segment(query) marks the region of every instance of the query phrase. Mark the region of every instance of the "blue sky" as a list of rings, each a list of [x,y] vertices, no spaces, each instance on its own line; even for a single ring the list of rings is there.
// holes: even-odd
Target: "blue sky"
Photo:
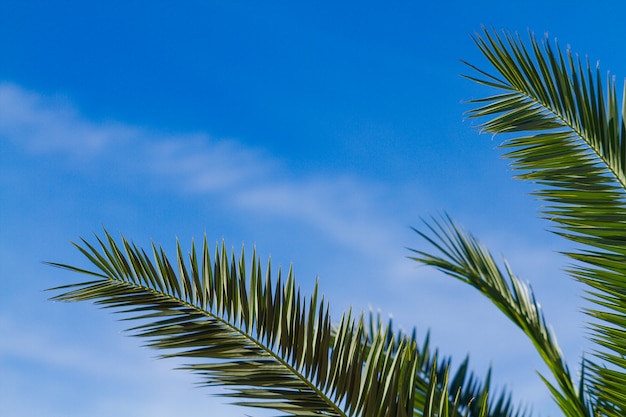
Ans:
[[[579,288],[560,271],[567,261],[556,252],[570,247],[544,230],[549,226],[536,218],[537,203],[527,194],[533,187],[515,181],[496,147],[500,139],[478,134],[473,123],[463,119],[464,100],[489,93],[458,75],[466,70],[460,60],[484,64],[470,36],[483,25],[542,36],[543,32],[622,78],[626,8],[621,1],[597,1],[591,6],[569,1],[396,3],[354,2],[140,2],[16,1],[0,2],[0,415],[29,417],[202,415],[242,416],[250,411],[227,405],[211,391],[194,388],[195,377],[172,369],[177,363],[155,360],[156,353],[141,347],[141,342],[125,336],[115,316],[87,304],[50,303],[45,289],[82,278],[42,264],[42,260],[86,265],[69,242],[106,228],[146,246],[152,239],[171,249],[177,237],[186,248],[193,237],[222,241],[239,251],[242,244],[286,269],[291,263],[304,290],[310,290],[317,277],[337,317],[346,308],[379,310],[404,328],[431,329],[432,340],[443,352],[461,359],[470,352],[474,370],[482,375],[492,363],[495,384],[513,389],[516,400],[533,406],[538,415],[558,415],[534,370],[543,368],[529,343],[486,302],[470,289],[408,260],[408,247],[424,247],[409,226],[420,226],[420,218],[447,212],[487,244],[494,253],[506,257],[518,275],[531,282],[574,370],[586,343]]]

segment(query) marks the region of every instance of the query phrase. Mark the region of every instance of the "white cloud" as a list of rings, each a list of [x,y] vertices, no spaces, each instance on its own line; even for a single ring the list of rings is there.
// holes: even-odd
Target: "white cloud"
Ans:
[[[0,328],[6,337],[0,338],[0,368],[0,414],[10,416],[67,416],[69,411],[67,404],[71,404],[71,415],[107,416],[115,414],[163,416],[200,414],[206,411],[207,405],[220,416],[241,416],[242,409],[228,404],[228,400],[223,398],[207,402],[207,393],[215,394],[216,390],[197,389],[193,386],[200,379],[190,373],[172,370],[178,362],[170,360],[155,360],[155,351],[136,348],[137,341],[114,334],[104,344],[99,337],[91,341],[91,332],[108,334],[112,333],[110,327],[88,330],[77,337],[72,337],[62,332],[55,333],[49,325],[42,326],[36,323],[20,323],[8,316],[0,316]]]
[[[107,173],[112,167],[159,184],[164,184],[175,192],[206,194],[210,193],[228,198],[238,208],[272,216],[291,217],[317,228],[333,240],[369,254],[378,253],[393,237],[388,219],[379,215],[377,202],[387,197],[380,186],[352,178],[331,178],[312,175],[306,178],[294,179],[280,168],[280,164],[260,150],[247,147],[233,140],[216,140],[205,134],[178,134],[168,136],[142,128],[115,123],[96,123],[83,119],[65,100],[47,98],[6,83],[0,85],[0,136],[22,146],[29,152],[63,154],[83,165],[106,167]]]
[[[103,123],[99,125],[83,120],[64,98],[60,97],[52,98],[42,96],[32,92],[26,91],[15,85],[6,83],[0,83],[0,137],[10,140],[32,152],[42,153],[49,152],[61,152],[75,158],[89,159],[96,156],[114,144],[128,139],[137,134],[136,130],[127,126],[114,123]]]
[[[247,148],[232,140],[213,140],[206,135],[200,134],[175,136],[162,139],[158,137],[148,138],[149,134],[144,134],[143,145],[140,151],[145,159],[144,165],[152,172],[163,178],[169,179],[169,184],[180,184],[179,191],[194,193],[204,193],[231,190],[235,190],[248,184],[272,174],[276,164],[269,158],[254,150]]]
[[[298,181],[284,181],[262,185],[245,190],[237,195],[236,201],[239,205],[256,211],[260,210],[286,218],[292,218],[308,223],[321,230],[335,241],[353,248],[359,249],[362,253],[374,256],[383,254],[397,235],[398,230],[394,230],[393,219],[381,216],[381,208],[377,203],[377,199],[386,197],[378,185],[361,183],[353,178],[344,177],[332,179],[317,178]]]

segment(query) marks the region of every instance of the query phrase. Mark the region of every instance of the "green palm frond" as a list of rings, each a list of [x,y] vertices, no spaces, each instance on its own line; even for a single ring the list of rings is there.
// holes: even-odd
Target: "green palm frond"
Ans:
[[[451,414],[470,417],[527,417],[531,415],[529,411],[513,404],[511,393],[502,390],[496,395],[496,390],[491,387],[491,368],[482,382],[474,373],[469,371],[469,356],[464,359],[458,367],[454,374],[451,373],[451,357],[445,357],[439,364],[436,353],[432,358],[432,363],[429,367],[430,374],[426,373],[426,368],[424,368],[422,375],[429,384],[436,384],[437,394],[432,394],[429,389],[424,392],[426,396],[415,396],[419,398],[430,398],[434,395],[441,399],[447,396],[448,400],[447,406]]]
[[[355,319],[350,312],[343,316],[333,335],[327,303],[318,299],[317,286],[309,299],[302,298],[291,271],[284,279],[279,272],[274,285],[269,266],[264,277],[257,256],[253,254],[249,273],[242,254],[239,262],[222,247],[211,259],[206,239],[199,254],[193,246],[187,260],[178,244],[176,259],[172,263],[161,248],[152,247],[153,262],[147,253],[123,239],[120,247],[107,232],[95,247],[85,240],[77,247],[98,270],[91,271],[60,264],[53,265],[91,275],[95,280],[56,288],[55,300],[70,301],[93,300],[96,304],[122,312],[130,319],[141,322],[130,330],[137,336],[148,338],[148,346],[168,351],[163,357],[178,357],[196,361],[185,368],[202,375],[205,384],[225,386],[240,405],[273,409],[292,416],[412,416],[418,360],[414,342],[407,338],[389,340],[386,328],[375,326],[368,334],[363,316]]]
[[[442,357],[437,349],[433,349],[430,344],[430,335],[428,331],[421,345],[416,343],[418,359],[414,401],[415,416],[425,416],[428,401],[436,396],[440,404],[443,398],[449,399],[446,406],[450,415],[472,417],[530,417],[530,412],[524,408],[515,406],[512,401],[512,394],[503,389],[495,396],[496,390],[491,387],[491,369],[489,369],[486,376],[483,380],[470,370],[469,355],[464,359],[452,374],[452,358],[448,356]],[[368,330],[371,335],[375,334],[379,328],[384,328],[388,331],[386,339],[391,346],[400,346],[399,341],[407,337],[402,331],[394,332],[391,320],[384,326],[379,313],[377,316],[370,312]],[[409,338],[413,341],[417,341],[415,328]],[[369,335],[368,340],[373,339]]]
[[[528,336],[557,381],[555,386],[542,376],[542,379],[552,393],[560,408],[570,417],[591,417],[590,411],[585,401],[584,391],[576,388],[568,367],[559,348],[555,337],[550,330],[531,288],[518,279],[508,266],[503,271],[486,248],[479,243],[473,236],[464,232],[447,217],[443,223],[435,220],[431,224],[424,222],[430,233],[426,233],[413,229],[438,252],[434,254],[419,250],[411,250],[416,254],[411,259],[427,265],[433,266],[439,270],[474,287],[491,301],[516,325]]]
[[[182,367],[200,375],[204,385],[230,388],[225,395],[234,399],[238,405],[273,409],[295,416],[353,416],[482,417],[528,417],[527,413],[514,408],[506,391],[486,401],[491,377],[482,382],[470,371],[468,357],[463,362],[449,380],[451,357],[437,361],[438,351],[431,348],[428,333],[422,343],[418,345],[415,329],[410,335],[394,330],[392,320],[384,323],[379,314],[355,319],[349,311],[336,326],[332,327],[327,305],[318,294],[317,284],[310,299],[304,299],[296,287],[292,270],[284,280],[279,271],[277,281],[273,283],[270,264],[263,277],[259,260],[253,253],[250,270],[246,268],[243,251],[238,261],[221,246],[212,259],[205,239],[199,254],[193,244],[188,258],[184,256],[179,243],[174,261],[170,261],[162,249],[152,246],[152,257],[122,237],[121,246],[105,231],[105,239],[98,238],[95,246],[84,240],[77,247],[97,269],[93,271],[62,264],[52,265],[92,276],[95,280],[54,288],[61,293],[52,299],[63,301],[92,301],[101,306],[114,309],[126,315],[126,320],[139,320],[139,324],[130,328],[134,335],[147,338],[149,346],[166,351],[161,357],[177,357],[195,361]]]
[[[436,364],[432,368],[430,377],[431,385],[425,398],[424,417],[439,417],[443,416],[450,417],[467,417],[471,415],[472,411],[471,407],[467,407],[464,415],[458,411],[461,407],[462,402],[461,397],[461,391],[456,391],[456,395],[447,387],[451,387],[449,380],[448,368],[444,367],[444,372],[440,376]],[[485,417],[488,409],[487,402],[487,394],[475,399],[477,401],[479,412],[476,417]],[[436,388],[442,386],[441,390]],[[449,401],[452,397],[452,402]]]
[[[531,35],[528,49],[519,37],[506,33],[501,36],[486,30],[475,38],[476,43],[499,75],[492,75],[475,67],[478,76],[467,77],[499,91],[495,95],[471,101],[479,106],[469,112],[471,117],[488,117],[481,127],[489,133],[509,133],[503,145],[514,169],[520,171],[519,178],[529,180],[539,185],[536,195],[546,203],[542,214],[557,225],[557,233],[581,245],[583,249],[568,254],[576,263],[569,271],[573,277],[587,285],[587,291],[594,307],[587,309],[592,340],[599,346],[594,360],[587,360],[588,380],[592,397],[596,398],[599,414],[610,416],[626,416],[626,266],[626,124],[626,98],[619,104],[615,80],[609,77],[605,90],[599,68],[593,70],[588,63],[584,64],[568,50],[564,53],[547,40],[540,42]]]
[[[454,394],[454,400],[461,404],[467,404],[467,416],[472,417],[528,417],[532,414],[525,408],[513,404],[511,393],[506,390],[502,390],[496,395],[496,389],[491,386],[491,368],[487,371],[487,375],[482,382],[473,372],[469,372],[469,355],[460,365],[455,373],[451,378],[447,388],[450,395]],[[441,363],[448,369],[450,358],[448,358]],[[442,375],[445,376],[440,369],[438,378],[442,381]]]

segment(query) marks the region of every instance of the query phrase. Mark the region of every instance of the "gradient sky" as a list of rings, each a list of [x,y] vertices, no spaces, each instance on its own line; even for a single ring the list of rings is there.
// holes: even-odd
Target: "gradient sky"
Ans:
[[[211,390],[195,388],[196,377],[174,369],[176,362],[155,360],[156,352],[141,347],[141,341],[125,336],[117,317],[92,305],[53,303],[44,289],[82,279],[42,264],[42,260],[87,265],[68,241],[101,232],[103,226],[144,246],[152,240],[171,250],[177,237],[187,249],[193,237],[225,242],[239,253],[242,243],[249,254],[254,244],[262,258],[286,269],[292,263],[302,289],[309,293],[317,276],[336,317],[351,305],[357,311],[374,308],[407,330],[416,326],[421,336],[430,328],[433,344],[460,361],[469,352],[473,369],[482,375],[492,363],[496,385],[514,390],[514,400],[532,406],[538,415],[559,415],[534,371],[543,369],[531,345],[485,300],[461,284],[408,260],[408,247],[426,247],[409,228],[420,225],[420,218],[447,212],[497,254],[505,256],[516,273],[532,284],[572,368],[576,370],[586,341],[579,289],[561,270],[568,262],[556,252],[570,247],[545,230],[550,226],[536,217],[539,204],[527,195],[533,186],[515,181],[496,147],[500,139],[478,134],[474,123],[463,119],[464,101],[490,92],[458,76],[466,70],[460,59],[485,66],[470,36],[482,26],[552,37],[621,79],[624,73],[626,4],[620,0],[588,2],[564,1],[380,2],[109,1],[105,2],[1,0],[0,15],[0,416],[15,417],[239,415],[260,413],[228,405]]]

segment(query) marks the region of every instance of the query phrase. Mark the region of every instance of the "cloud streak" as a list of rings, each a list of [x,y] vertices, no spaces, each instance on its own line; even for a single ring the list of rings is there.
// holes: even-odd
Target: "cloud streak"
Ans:
[[[166,135],[143,128],[110,122],[97,123],[86,120],[61,97],[49,98],[22,89],[15,84],[0,84],[0,136],[29,152],[40,154],[60,154],[66,156],[72,164],[118,170],[117,175],[132,175],[167,187],[175,193],[212,195],[230,202],[236,208],[268,216],[289,217],[313,226],[338,243],[350,246],[370,255],[379,251],[393,238],[390,221],[379,215],[380,208],[378,202],[386,198],[380,185],[345,176],[341,178],[316,176],[295,179],[281,167],[280,163],[260,150],[245,146],[233,140],[216,140],[203,133]]]
[[[62,96],[46,97],[23,89],[13,84],[7,83],[0,83],[0,137],[9,140],[31,152],[38,153],[62,153],[75,158],[88,159],[99,156],[102,152],[116,144],[133,137],[138,134],[136,130],[120,124],[110,123],[104,123],[97,125],[81,118]]]

